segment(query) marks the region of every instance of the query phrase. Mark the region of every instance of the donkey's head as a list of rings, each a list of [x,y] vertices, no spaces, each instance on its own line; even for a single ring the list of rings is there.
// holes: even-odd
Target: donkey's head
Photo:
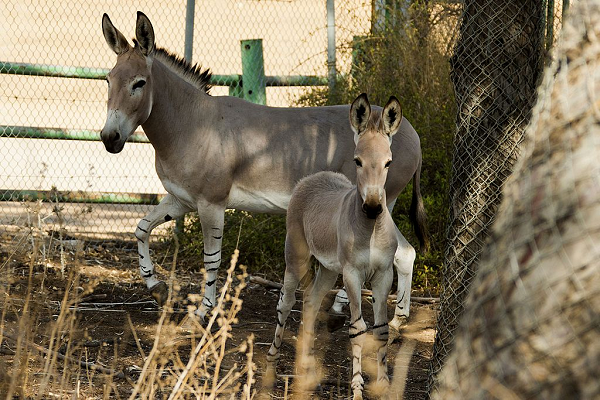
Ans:
[[[108,152],[117,153],[122,150],[126,141],[139,125],[143,124],[149,117],[153,105],[151,70],[153,58],[149,57],[154,48],[154,33],[152,25],[147,17],[142,12],[138,12],[137,17],[135,46],[131,46],[121,32],[115,28],[107,14],[103,14],[102,25],[104,37],[109,46],[117,55],[117,63],[107,76],[108,90],[107,118],[104,127],[101,132],[101,138]]]
[[[386,205],[385,190],[385,184],[389,167],[392,161],[392,153],[390,147],[393,135],[398,131],[402,118],[402,110],[398,100],[393,95],[380,113],[371,111],[371,107],[367,95],[363,93],[355,99],[351,106],[350,113],[350,123],[355,135],[354,139],[356,144],[354,159],[357,166],[357,188],[363,202],[362,207],[368,218],[376,218],[383,210]]]

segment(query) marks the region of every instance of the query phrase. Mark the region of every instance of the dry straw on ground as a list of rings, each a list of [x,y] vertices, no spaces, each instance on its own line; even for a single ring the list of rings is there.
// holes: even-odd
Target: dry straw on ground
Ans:
[[[121,398],[126,393],[130,399],[246,398],[252,398],[255,369],[253,357],[253,335],[235,345],[230,344],[231,333],[242,305],[240,295],[246,280],[245,268],[237,268],[238,251],[234,253],[221,290],[218,303],[204,327],[195,320],[193,307],[189,307],[187,318],[177,324],[178,312],[172,308],[177,296],[177,288],[172,288],[169,303],[162,309],[159,321],[155,326],[154,343],[147,355],[140,345],[134,325],[129,318],[129,325],[144,364],[142,368],[122,364],[118,346],[114,344],[114,354],[88,361],[90,342],[80,335],[85,328],[79,325],[78,311],[83,303],[90,300],[97,282],[81,278],[77,249],[66,253],[62,240],[54,239],[55,243],[33,222],[22,238],[31,245],[28,265],[17,269],[12,268],[11,261],[18,256],[12,252],[0,266],[2,281],[0,288],[0,345],[2,358],[0,362],[0,396],[7,399],[16,396],[23,398]],[[63,283],[65,288],[49,287],[46,275],[52,268]],[[52,301],[50,294],[62,293],[62,301]],[[174,275],[177,245],[171,271],[171,282],[175,282]],[[36,221],[36,204],[31,207],[31,221]],[[112,359],[110,366],[103,364],[100,359]]]

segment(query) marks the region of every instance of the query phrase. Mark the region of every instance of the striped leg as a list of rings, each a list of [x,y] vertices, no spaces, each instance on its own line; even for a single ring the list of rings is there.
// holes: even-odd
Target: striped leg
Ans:
[[[344,289],[340,289],[337,293],[335,297],[334,302],[329,311],[327,325],[329,332],[333,332],[343,327],[346,321],[346,315],[343,311],[344,306],[348,305],[349,303],[346,291]]]
[[[379,389],[383,389],[389,386],[389,381],[387,361],[387,345],[389,332],[387,310],[387,297],[392,285],[393,275],[393,270],[390,264],[389,268],[379,271],[373,277],[371,284],[373,292],[373,304],[374,318],[373,335],[378,344],[377,357],[378,371],[377,384],[383,386]]]
[[[218,271],[222,258],[222,240],[224,228],[224,213],[225,209],[223,207],[210,204],[199,204],[198,208],[198,212],[203,234],[204,249],[203,252],[204,266],[206,273],[206,281],[204,287],[204,296],[200,307],[196,310],[196,314],[203,319],[213,309],[216,304],[217,282]]]
[[[359,277],[359,273],[350,267],[346,266],[343,271],[344,284],[347,292],[350,303],[351,321],[349,328],[349,334],[352,350],[352,376],[351,385],[353,392],[353,400],[363,399],[362,394],[364,386],[364,380],[362,376],[361,356],[367,330],[366,324],[362,316],[361,305],[361,293],[362,281]]]
[[[275,380],[275,370],[277,362],[280,357],[280,348],[282,343],[287,319],[296,301],[295,292],[301,279],[302,279],[308,270],[310,258],[309,249],[303,237],[292,232],[288,231],[286,238],[286,249],[285,253],[286,263],[286,268],[283,286],[281,290],[277,308],[277,324],[275,332],[275,336],[267,355],[267,370],[265,380],[265,386],[269,386],[273,384]],[[295,240],[291,239],[296,236]]]
[[[159,225],[163,223],[182,216],[191,209],[183,205],[172,194],[167,194],[162,200],[152,211],[139,221],[135,233],[138,243],[139,265],[141,275],[156,301],[162,306],[166,300],[168,295],[168,289],[165,283],[156,278],[154,271],[154,266],[151,260],[149,250],[149,241],[152,230]]]
[[[282,287],[277,307],[276,326],[274,339],[267,354],[267,370],[265,374],[264,386],[274,386],[276,375],[276,369],[277,363],[280,357],[280,350],[282,343],[287,319],[296,301],[295,292],[302,277],[294,273],[291,273],[286,270],[283,287]]]
[[[343,307],[349,304],[348,296],[345,290],[346,289],[340,289],[337,293],[332,306],[331,307],[330,312],[336,314],[342,314],[343,312]]]
[[[416,253],[414,249],[403,236],[397,228],[398,247],[394,256],[394,265],[397,271],[398,277],[398,282],[397,303],[395,309],[394,317],[390,325],[394,329],[399,330],[401,326],[405,324],[409,317],[411,289],[412,276],[414,261],[416,257]]]

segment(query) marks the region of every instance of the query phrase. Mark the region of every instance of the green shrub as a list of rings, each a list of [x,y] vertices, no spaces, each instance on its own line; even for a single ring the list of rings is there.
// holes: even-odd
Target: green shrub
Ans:
[[[225,216],[225,224],[222,242],[223,265],[227,262],[237,247],[240,251],[238,263],[247,266],[249,274],[261,274],[267,278],[282,281],[285,268],[284,252],[285,242],[285,215],[272,215],[233,210],[227,210]],[[180,241],[183,257],[197,259],[199,264],[202,259],[203,241],[200,224],[197,214],[189,214],[186,219]]]

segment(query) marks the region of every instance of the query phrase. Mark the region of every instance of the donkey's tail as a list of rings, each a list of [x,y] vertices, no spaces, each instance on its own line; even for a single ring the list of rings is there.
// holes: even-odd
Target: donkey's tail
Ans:
[[[428,251],[429,247],[429,241],[426,222],[426,215],[424,206],[420,191],[420,177],[422,162],[420,159],[418,167],[413,177],[413,186],[412,199],[409,213],[409,217],[416,235],[420,244],[420,250],[422,254]]]

